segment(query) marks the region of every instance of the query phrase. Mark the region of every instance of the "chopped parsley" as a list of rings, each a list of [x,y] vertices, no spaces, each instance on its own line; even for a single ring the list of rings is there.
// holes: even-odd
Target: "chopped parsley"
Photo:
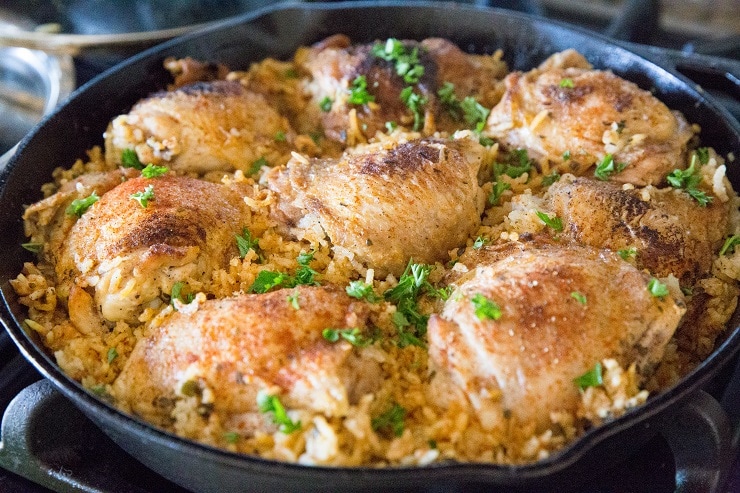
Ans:
[[[740,245],[740,235],[735,234],[727,238],[724,243],[719,253],[720,257],[728,253],[730,254],[734,253],[736,245]]]
[[[490,241],[489,240],[480,236],[478,236],[475,240],[472,246],[476,250],[481,248],[486,244]]]
[[[266,270],[260,271],[249,290],[250,293],[265,293],[275,288],[281,287],[288,288],[295,287],[299,285],[316,285],[320,284],[314,279],[318,273],[309,266],[314,256],[314,252],[302,252],[298,255],[297,260],[299,267],[294,277],[284,273]]]
[[[193,301],[195,297],[193,293],[183,294],[183,288],[185,287],[185,283],[182,281],[177,281],[173,286],[171,290],[170,298],[170,302],[175,310],[176,310],[174,301],[177,300],[185,304],[189,304]]]
[[[460,103],[455,94],[454,89],[454,84],[450,82],[446,82],[437,90],[437,95],[442,106],[446,108],[450,115],[456,120],[460,120],[462,117],[461,112]]]
[[[580,376],[574,379],[574,382],[582,392],[584,390],[588,387],[595,387],[603,385],[602,365],[598,361],[593,368],[587,372]]]
[[[378,431],[387,429],[391,431],[396,437],[400,437],[403,433],[404,429],[404,419],[407,411],[395,401],[391,407],[391,408],[375,418],[371,419],[371,423],[373,430]]]
[[[668,295],[669,293],[668,287],[663,283],[658,280],[658,279],[653,277],[650,280],[647,287],[651,295],[654,297],[662,298]]]
[[[533,162],[529,157],[526,149],[517,149],[509,152],[506,161],[502,163],[494,163],[494,175],[497,176],[504,174],[512,178],[517,178],[531,170]]]
[[[328,112],[332,109],[333,101],[329,96],[325,96],[319,103],[319,105],[320,109],[324,112]]]
[[[570,150],[566,150],[563,154],[562,156],[562,160],[565,161],[569,161],[571,158],[571,152]]]
[[[701,165],[704,165],[708,163],[709,159],[709,149],[706,147],[699,147],[701,148],[697,148],[695,152],[698,159]]]
[[[283,131],[277,131],[274,136],[274,140],[277,142],[284,142],[287,140],[286,133]]]
[[[617,122],[616,129],[617,134],[619,134],[621,135],[625,128],[626,124],[625,120],[620,120],[622,121]]]
[[[258,173],[263,166],[269,166],[269,164],[263,155],[251,164],[249,169],[247,171],[247,175],[252,176]]]
[[[560,89],[561,88],[567,88],[569,89],[574,87],[574,83],[572,79],[570,78],[562,78],[559,84]]]
[[[226,442],[230,444],[235,444],[239,441],[240,435],[238,432],[224,432],[223,437]]]
[[[498,181],[493,184],[492,190],[488,197],[488,201],[490,205],[497,205],[504,191],[508,190],[511,188],[510,184],[502,181]]]
[[[362,334],[359,328],[334,329],[330,328],[327,328],[322,331],[322,335],[324,339],[332,343],[336,342],[341,338],[347,341],[357,347],[366,347],[373,343],[373,339]]]
[[[187,380],[181,385],[180,389],[180,393],[185,396],[189,397],[193,397],[201,393],[200,387],[197,381],[193,380]]]
[[[675,188],[682,189],[698,202],[700,206],[704,207],[712,202],[713,198],[697,188],[702,178],[696,163],[700,161],[698,157],[698,153],[694,153],[692,156],[690,167],[685,170],[676,169],[670,174],[666,178],[670,185]]]
[[[299,76],[298,70],[290,68],[292,69],[287,69],[283,74],[283,76],[287,79],[297,79]]]
[[[67,215],[80,217],[96,202],[101,198],[93,191],[92,194],[85,198],[80,199],[76,199],[72,201],[65,211]]]
[[[536,211],[536,214],[541,221],[547,226],[558,232],[563,231],[563,226],[562,221],[558,216],[551,217],[547,214],[540,211]]]
[[[471,302],[474,308],[476,317],[480,320],[499,320],[503,314],[499,305],[482,294],[478,293],[471,298]]]
[[[387,130],[387,131],[389,134],[393,132],[397,127],[397,123],[394,121],[389,121],[385,122],[385,127]]]
[[[297,263],[299,264],[299,268],[296,273],[295,278],[295,283],[298,285],[316,285],[320,284],[313,278],[319,273],[308,266],[313,259],[315,254],[313,251],[307,252],[301,251],[297,258]]]
[[[107,360],[108,364],[111,364],[119,355],[115,347],[110,347],[107,353]]]
[[[141,175],[145,178],[149,179],[158,177],[162,176],[168,172],[169,168],[165,166],[158,166],[151,163],[141,170]]]
[[[148,206],[149,202],[155,199],[154,190],[154,185],[149,185],[142,191],[136,192],[130,195],[130,199],[137,201],[142,208],[146,208]]]
[[[350,282],[346,289],[346,293],[353,298],[364,299],[369,302],[375,303],[383,299],[375,293],[372,285],[359,280],[350,281]]]
[[[368,93],[367,88],[367,81],[365,75],[358,75],[353,81],[349,90],[349,96],[347,100],[348,104],[363,105],[369,102],[374,102],[375,100],[374,96]]]
[[[597,166],[593,175],[598,179],[604,181],[608,180],[611,175],[619,173],[625,169],[627,165],[626,163],[615,163],[612,154],[606,154],[602,160]]]
[[[251,249],[257,254],[260,261],[263,260],[262,252],[259,246],[259,238],[253,238],[251,233],[248,228],[244,227],[241,235],[235,235],[235,237],[240,256],[243,259]]]
[[[577,291],[573,291],[572,293],[571,291],[571,297],[576,300],[576,301],[582,305],[586,305],[587,303],[587,299],[585,295]]]
[[[301,429],[301,422],[299,421],[295,422],[291,420],[287,413],[278,396],[274,395],[270,395],[263,391],[260,391],[257,396],[257,402],[260,412],[265,413],[272,413],[272,419],[275,424],[279,425],[279,429],[282,433],[289,434]]]
[[[618,250],[617,253],[623,260],[628,260],[632,258],[635,258],[637,254],[637,249],[634,247],[629,247],[627,248]]]
[[[44,245],[43,243],[35,242],[29,242],[21,244],[22,248],[23,248],[33,253],[38,253],[42,250]]]
[[[402,42],[394,38],[388,38],[385,44],[377,43],[372,47],[371,52],[374,56],[393,63],[397,74],[408,84],[416,84],[424,74],[425,70],[419,59],[419,48],[407,49]]]
[[[287,298],[288,303],[296,310],[300,309],[299,299],[298,301],[299,293],[296,291],[292,292],[294,293],[288,295]]]
[[[559,180],[561,176],[557,171],[553,171],[550,175],[543,176],[542,181],[543,182],[541,182],[543,186],[549,186],[558,181],[560,181]]]
[[[411,86],[408,86],[403,89],[400,94],[400,98],[408,108],[412,111],[414,118],[413,130],[417,131],[422,128],[424,107],[428,102],[427,98],[415,92]]]
[[[284,285],[289,278],[288,274],[265,270],[261,270],[249,290],[250,293],[257,293],[261,294],[269,291],[274,288]]]
[[[479,103],[474,97],[470,96],[466,97],[461,101],[457,98],[454,92],[454,84],[446,81],[437,92],[441,104],[456,121],[464,120],[469,124],[479,133],[482,131],[490,111]]]
[[[132,168],[139,170],[144,169],[144,165],[139,159],[135,150],[133,149],[125,149],[122,151],[121,160],[123,167]]]
[[[492,138],[485,136],[480,136],[479,141],[479,143],[483,146],[488,147],[492,146],[495,142],[496,141]]]

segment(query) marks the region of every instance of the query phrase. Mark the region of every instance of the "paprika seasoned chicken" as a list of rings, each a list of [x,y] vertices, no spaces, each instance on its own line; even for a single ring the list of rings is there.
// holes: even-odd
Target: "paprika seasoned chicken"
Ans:
[[[400,275],[411,258],[416,262],[431,263],[444,260],[449,250],[465,243],[465,239],[479,227],[485,198],[477,179],[484,148],[473,139],[462,138],[457,140],[424,139],[401,143],[391,147],[382,143],[361,146],[337,159],[307,159],[297,155],[283,168],[276,168],[268,176],[269,187],[278,193],[279,199],[274,216],[282,223],[299,231],[312,230],[314,225],[319,225],[334,245],[349,250],[356,259],[383,276],[389,273]]]
[[[229,259],[238,253],[235,237],[249,221],[249,211],[240,193],[228,187],[188,177],[166,175],[152,180],[140,177],[127,180],[101,196],[74,224],[60,253],[56,269],[62,294],[67,294],[71,319],[82,333],[101,329],[101,320],[134,322],[145,307],[161,305],[160,295],[169,293],[178,281],[192,277],[206,282],[213,270],[228,265]]]
[[[294,133],[289,124],[261,95],[248,91],[235,81],[209,81],[190,84],[171,91],[157,93],[138,102],[129,113],[113,118],[105,134],[106,161],[110,164],[121,165],[124,150],[133,149],[141,163],[165,164],[174,170],[186,172],[231,171],[238,170],[249,171],[261,157],[273,165],[282,164],[279,159],[290,147],[287,141],[292,139]],[[274,138],[281,131],[285,139]]]
[[[720,247],[728,229],[729,203],[714,199],[704,207],[685,192],[673,188],[625,189],[616,183],[566,175],[550,187],[548,192],[551,210],[563,221],[564,233],[579,243],[623,252],[634,261],[637,268],[646,269],[660,277],[675,276],[688,288],[710,269],[715,253]]]
[[[434,368],[462,390],[476,409],[483,425],[489,428],[501,426],[507,415],[519,423],[536,422],[539,430],[548,427],[551,411],[575,412],[579,399],[579,390],[574,381],[605,358],[616,358],[622,366],[635,361],[639,372],[648,372],[661,360],[665,347],[685,311],[682,301],[671,294],[655,297],[649,289],[650,277],[612,253],[588,247],[522,243],[511,243],[496,247],[485,247],[462,257],[460,261],[471,270],[456,281],[456,288],[439,315],[434,313],[429,320],[429,354]]]
[[[490,113],[486,129],[508,148],[523,148],[539,163],[547,162],[550,168],[558,167],[561,171],[581,175],[595,165],[603,163],[610,171],[610,180],[638,185],[658,184],[674,169],[683,167],[687,142],[694,134],[682,114],[670,110],[650,93],[608,71],[593,70],[582,56],[571,50],[553,57],[538,68],[526,73],[512,72],[505,79],[506,91],[501,101]]]
[[[215,411],[230,414],[244,414],[244,423],[250,422],[248,413],[258,413],[257,394],[261,391],[279,395],[286,407],[308,409],[332,416],[343,416],[358,398],[379,386],[380,365],[344,340],[329,342],[322,335],[323,330],[329,327],[366,329],[368,322],[368,304],[350,298],[340,288],[299,286],[263,294],[245,294],[223,299],[191,302],[198,306],[180,305],[179,311],[171,314],[149,337],[139,341],[114,387],[116,396],[142,416],[165,420],[169,412],[166,397],[182,396],[188,385],[196,384],[205,404],[212,403]],[[291,304],[290,296],[296,299],[299,309]]]
[[[433,37],[422,41],[402,41],[393,39],[373,44],[353,45],[345,35],[334,35],[311,47],[299,50],[296,56],[296,64],[312,77],[306,89],[314,103],[310,106],[317,113],[327,137],[351,146],[375,135],[377,131],[385,132],[388,121],[430,134],[435,130],[453,131],[457,129],[474,126],[475,122],[468,121],[459,105],[466,97],[474,98],[483,108],[490,109],[500,98],[502,87],[500,82],[506,72],[506,65],[500,58],[500,54],[488,55],[466,54],[448,40]],[[324,112],[318,109],[325,104]]]

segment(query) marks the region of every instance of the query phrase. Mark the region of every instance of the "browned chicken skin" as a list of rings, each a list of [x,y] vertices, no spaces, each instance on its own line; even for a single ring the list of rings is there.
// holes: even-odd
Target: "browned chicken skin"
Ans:
[[[249,211],[239,193],[225,186],[186,177],[166,175],[155,179],[136,178],[123,182],[105,194],[84,213],[71,230],[56,267],[62,293],[68,292],[70,315],[74,322],[76,308],[87,307],[92,302],[86,289],[93,288],[95,301],[104,319],[134,321],[149,302],[157,301],[162,293],[168,294],[176,282],[192,277],[205,282],[213,270],[227,265],[230,258],[238,253],[234,237],[248,224]],[[145,208],[131,198],[132,194],[145,191],[151,185],[153,196]]]
[[[284,224],[306,228],[318,223],[335,246],[339,246],[352,252],[357,258],[382,276],[390,272],[399,276],[411,257],[415,262],[430,263],[446,260],[448,250],[464,244],[467,237],[478,228],[485,198],[477,180],[477,174],[481,164],[483,148],[476,141],[467,139],[453,140],[422,139],[404,143],[392,148],[385,148],[382,143],[362,147],[337,159],[308,159],[296,157],[284,168],[275,169],[268,178],[270,187],[280,195],[275,217]]]
[[[550,187],[548,194],[553,212],[563,220],[565,233],[579,243],[614,250],[636,248],[634,259],[637,267],[647,269],[658,277],[676,276],[684,286],[690,286],[710,269],[714,254],[720,246],[727,230],[729,210],[728,203],[715,200],[705,207],[701,206],[685,192],[671,188],[646,190],[626,189],[615,183],[600,181],[583,177],[575,178],[571,175],[567,175]]]
[[[439,315],[432,315],[429,322],[429,351],[434,368],[463,390],[477,410],[484,426],[498,426],[507,414],[522,424],[533,420],[541,427],[548,427],[550,411],[575,411],[579,398],[578,389],[573,380],[588,371],[604,358],[616,358],[623,366],[635,361],[640,372],[647,372],[660,361],[666,345],[686,308],[671,295],[661,298],[654,297],[647,289],[649,277],[614,254],[589,247],[508,243],[497,247],[485,247],[460,259],[471,270],[456,281],[456,289]],[[502,313],[498,321],[477,316],[473,300],[478,294],[499,305]]]
[[[157,93],[138,102],[129,113],[113,119],[106,132],[106,160],[112,164],[121,164],[123,150],[133,149],[142,163],[165,164],[178,171],[191,172],[249,170],[255,161],[263,157],[272,165],[283,164],[274,160],[288,150],[288,143],[276,140],[275,135],[282,131],[291,140],[293,133],[288,122],[261,95],[248,91],[237,82],[229,81],[195,82],[172,91]]]
[[[505,77],[506,91],[501,102],[491,111],[486,129],[508,148],[526,148],[531,157],[540,162],[546,161],[566,172],[582,174],[611,153],[616,164],[626,164],[624,170],[611,176],[611,180],[638,185],[658,184],[674,169],[683,167],[686,145],[693,133],[683,116],[670,110],[650,93],[608,71],[591,70],[583,57],[572,51],[554,57],[538,68],[526,73],[514,72]]]
[[[357,142],[349,142],[346,129],[351,126],[350,112],[355,110],[360,125],[357,130],[367,138],[374,136],[377,131],[386,131],[386,122],[395,122],[410,128],[414,125],[414,118],[409,108],[400,98],[401,90],[412,85],[415,92],[427,100],[424,110],[435,123],[430,128],[449,131],[464,128],[464,122],[450,118],[438,101],[437,92],[446,82],[454,83],[456,96],[461,100],[468,96],[475,97],[478,102],[489,109],[499,100],[501,91],[500,82],[506,72],[506,65],[496,56],[474,55],[464,53],[455,45],[445,39],[431,38],[421,41],[402,41],[408,51],[418,49],[419,62],[424,68],[424,74],[417,84],[409,84],[396,74],[394,63],[372,55],[373,44],[352,45],[348,36],[336,35],[298,53],[296,63],[313,78],[308,87],[315,109],[326,97],[333,102],[332,109],[319,115],[326,134],[329,138],[352,145]],[[362,105],[344,103],[351,83],[359,76],[366,76],[367,90],[374,98],[374,103]]]
[[[117,397],[130,405],[136,413],[161,417],[162,409],[158,409],[158,396],[176,396],[186,379],[195,381],[212,392],[215,411],[227,413],[257,412],[257,393],[262,390],[279,395],[286,407],[305,408],[331,416],[342,416],[348,411],[349,405],[378,385],[379,368],[373,360],[364,359],[347,341],[329,342],[321,336],[325,328],[365,328],[367,324],[367,305],[349,297],[339,288],[301,286],[258,295],[240,295],[232,298],[204,301],[195,309],[189,310],[185,307],[169,316],[150,336],[138,343],[114,387]],[[289,295],[296,297],[302,308],[296,310],[288,300]]]

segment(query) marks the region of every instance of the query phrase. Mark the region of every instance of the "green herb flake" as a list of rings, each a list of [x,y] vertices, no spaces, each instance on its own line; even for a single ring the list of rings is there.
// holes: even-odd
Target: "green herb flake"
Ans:
[[[562,220],[557,216],[551,217],[547,214],[540,211],[536,211],[537,217],[547,226],[558,232],[562,232],[563,228]]]
[[[360,280],[350,281],[349,285],[345,288],[347,294],[351,297],[359,299],[363,299],[371,303],[375,303],[381,301],[382,298],[375,293],[372,285]]]
[[[420,64],[418,47],[409,50],[404,46],[402,42],[394,38],[388,38],[384,44],[378,43],[372,47],[371,52],[374,56],[393,63],[397,74],[408,84],[416,84],[424,74],[425,70],[424,66]]]
[[[146,208],[148,206],[149,202],[155,199],[154,190],[154,185],[149,185],[142,191],[136,192],[130,195],[130,199],[137,201],[142,208]]]
[[[275,133],[274,137],[273,137],[276,142],[286,142],[287,139],[286,134],[284,131],[279,131]]]
[[[479,320],[499,320],[502,316],[502,312],[500,306],[496,303],[480,293],[476,293],[471,299],[471,302],[474,308],[475,314]]]
[[[319,105],[320,109],[324,112],[328,112],[332,109],[333,101],[329,96],[325,96],[319,103]]]
[[[569,89],[574,88],[574,83],[572,79],[568,78],[562,78],[559,84],[560,89],[561,88],[565,88]]]
[[[669,293],[668,287],[663,283],[658,280],[658,279],[653,277],[650,280],[647,287],[651,295],[654,297],[662,298],[668,295]]]
[[[582,305],[586,305],[587,303],[587,299],[585,295],[577,291],[575,291],[570,294],[572,298]]]
[[[406,414],[406,410],[397,403],[393,402],[391,408],[371,420],[371,424],[374,431],[380,431],[388,429],[397,437],[399,437],[403,434],[404,428],[404,421]]]
[[[488,203],[491,205],[498,205],[503,192],[511,188],[510,184],[502,181],[498,181],[494,183],[494,184],[491,192],[488,197]]]
[[[237,432],[224,432],[223,437],[226,442],[230,444],[237,444],[240,438],[240,434]]]
[[[289,277],[288,275],[283,273],[265,270],[261,270],[257,276],[254,282],[248,291],[251,293],[257,293],[261,294],[269,291],[274,288],[282,286],[287,281]]]
[[[571,158],[571,152],[570,150],[566,150],[563,154],[562,156],[562,160],[565,162],[570,160]]]
[[[246,171],[248,176],[253,176],[257,174],[264,166],[269,166],[268,162],[263,155],[251,164],[250,168]]]
[[[593,368],[582,375],[574,379],[574,383],[578,386],[578,388],[582,391],[589,387],[595,387],[603,385],[602,365],[598,361]]]
[[[119,355],[115,347],[110,347],[107,353],[107,360],[108,364],[111,364]]]
[[[294,292],[288,295],[287,296],[287,300],[290,305],[294,310],[298,310],[300,309],[299,298],[299,294],[296,290]]]
[[[693,198],[698,202],[700,206],[705,207],[713,200],[713,198],[697,188],[702,178],[699,170],[697,164],[700,160],[697,152],[692,155],[690,166],[685,170],[676,169],[670,174],[666,178],[670,185],[675,188],[684,190]]]
[[[299,76],[298,70],[292,68],[284,71],[283,76],[287,79],[297,79]]]
[[[526,149],[517,149],[509,152],[506,161],[502,163],[494,163],[494,175],[497,176],[504,174],[512,178],[517,178],[526,173],[530,172],[534,161],[529,158],[528,153]]]
[[[187,397],[193,397],[197,395],[201,392],[199,384],[194,380],[187,380],[181,385],[180,390],[181,394]]]
[[[151,163],[141,170],[142,177],[149,179],[158,177],[162,176],[168,172],[169,168],[165,166],[158,166]]]
[[[597,166],[593,175],[598,179],[604,181],[608,180],[611,175],[619,173],[625,169],[627,165],[626,163],[615,163],[612,154],[606,154],[602,160]]]
[[[430,449],[436,450],[438,447],[436,440],[432,439],[429,439],[427,442]]]
[[[618,250],[617,253],[622,259],[627,261],[627,260],[635,258],[637,254],[637,249],[634,247],[629,247],[627,248]]]
[[[253,238],[251,233],[248,228],[244,227],[241,235],[235,235],[235,237],[240,256],[243,259],[251,249],[257,254],[260,261],[263,260],[262,252],[259,246],[259,238]]]
[[[460,105],[463,112],[463,119],[469,124],[478,132],[482,131],[489,114],[490,110],[481,105],[475,98],[469,96],[464,98]]]
[[[301,429],[301,422],[299,421],[295,422],[291,420],[287,413],[278,396],[268,394],[264,391],[259,391],[257,397],[257,402],[260,412],[265,413],[272,413],[272,419],[275,424],[279,425],[279,429],[282,433],[289,434]]]
[[[144,169],[144,165],[139,159],[135,150],[133,149],[125,149],[122,151],[121,160],[122,166],[128,168],[133,168],[139,170]]]
[[[73,200],[67,208],[66,208],[65,212],[67,215],[80,217],[96,202],[101,198],[93,191],[92,194],[85,198]]]
[[[706,147],[699,147],[701,148],[697,148],[695,152],[698,159],[701,165],[705,165],[708,164],[709,160],[709,149]]]
[[[473,248],[477,250],[481,248],[486,244],[490,241],[489,240],[480,236],[478,236],[475,240],[472,246]]]
[[[413,130],[417,131],[422,128],[423,120],[424,107],[428,102],[427,98],[422,96],[414,91],[412,86],[408,86],[401,91],[400,96],[401,101],[412,111],[414,118]]]
[[[42,250],[44,245],[43,243],[35,242],[27,242],[29,243],[25,243],[21,244],[22,248],[23,248],[33,253],[38,253]]]
[[[322,331],[322,335],[324,339],[332,343],[336,342],[341,338],[347,341],[354,346],[359,347],[366,347],[373,343],[373,339],[363,335],[359,328],[353,328],[339,329],[327,328]]]
[[[557,171],[553,171],[550,175],[543,176],[542,181],[543,182],[541,182],[543,186],[549,186],[555,183],[559,180],[561,176]]]
[[[315,276],[319,273],[310,267],[310,263],[313,259],[315,254],[313,251],[307,252],[301,251],[297,257],[297,261],[299,268],[296,272],[295,278],[294,280],[296,285],[316,285],[320,284],[315,280]]]
[[[492,146],[495,142],[496,141],[492,138],[485,136],[480,136],[479,141],[479,143],[483,146],[488,147]]]
[[[733,254],[736,246],[740,244],[740,235],[735,234],[727,238],[724,243],[719,253],[720,257],[726,254]]]
[[[195,299],[195,295],[192,293],[183,294],[183,288],[187,285],[182,281],[177,281],[173,286],[171,290],[170,297],[170,302],[174,309],[177,310],[174,301],[177,300],[184,304],[189,304]]]
[[[358,75],[353,81],[349,89],[349,95],[347,102],[354,105],[363,105],[369,102],[374,102],[375,100],[374,96],[367,92],[367,81],[365,75]]]
[[[385,122],[385,128],[387,129],[387,133],[389,133],[389,134],[396,130],[397,126],[398,126],[396,122],[394,121],[389,121]]]

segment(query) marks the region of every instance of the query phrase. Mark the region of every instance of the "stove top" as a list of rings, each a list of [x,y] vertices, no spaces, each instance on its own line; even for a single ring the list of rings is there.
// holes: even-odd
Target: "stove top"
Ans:
[[[143,493],[187,491],[149,470],[119,448],[67,400],[55,391],[17,352],[6,334],[0,330],[0,415],[4,415],[0,437],[0,492],[85,492],[108,493],[128,492]],[[477,0],[469,3],[509,8],[580,25],[625,41],[636,42],[634,49],[665,60],[709,92],[736,117],[740,119],[740,20],[736,14],[737,0],[683,2],[683,10],[676,10],[679,2],[623,0],[564,1],[560,0]],[[600,472],[600,477],[574,481],[571,491],[586,493],[653,493],[672,492],[682,487],[684,477],[698,472],[684,470],[685,458],[674,454],[675,447],[668,429],[663,435],[659,434],[625,461]],[[706,390],[722,403],[734,426],[734,445],[738,442],[740,427],[740,365],[739,360],[736,369],[731,368]],[[707,488],[694,490],[718,493],[740,492],[740,456],[734,451],[735,457],[719,457],[717,468],[699,472],[707,478]],[[75,62],[78,86],[121,60],[98,52],[94,57],[78,57]],[[711,438],[713,424],[699,402],[697,409],[681,411],[689,423],[709,426]],[[706,448],[684,450],[678,454],[708,455],[719,453],[709,442]],[[687,3],[694,7],[693,15],[705,24],[703,30],[690,23]],[[685,434],[685,428],[679,423],[674,428]],[[703,7],[709,11],[696,13]],[[548,491],[546,486],[536,491]]]

